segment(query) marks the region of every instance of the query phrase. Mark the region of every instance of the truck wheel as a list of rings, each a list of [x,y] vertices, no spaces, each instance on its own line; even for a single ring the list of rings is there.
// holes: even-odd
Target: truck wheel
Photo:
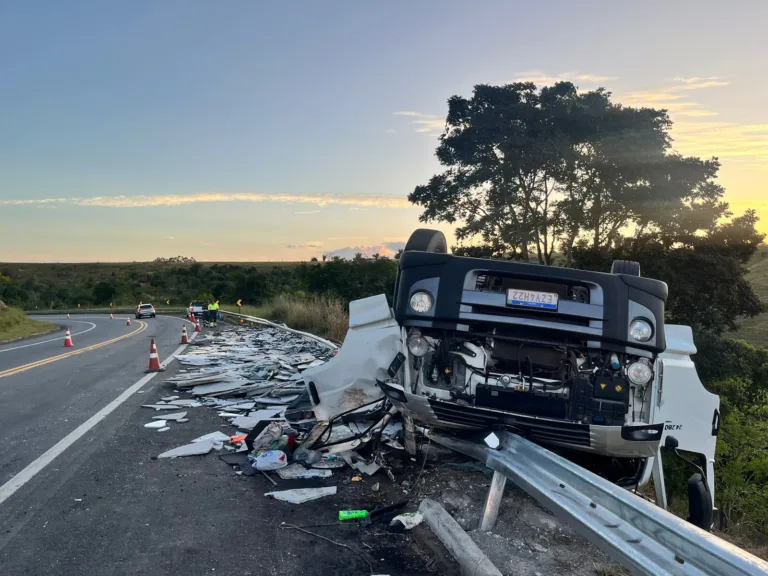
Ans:
[[[419,251],[437,253],[447,253],[447,242],[443,233],[439,231],[428,229],[417,229],[411,235],[403,251]]]
[[[611,274],[621,274],[640,277],[640,265],[637,261],[619,260],[614,260],[611,267]]]

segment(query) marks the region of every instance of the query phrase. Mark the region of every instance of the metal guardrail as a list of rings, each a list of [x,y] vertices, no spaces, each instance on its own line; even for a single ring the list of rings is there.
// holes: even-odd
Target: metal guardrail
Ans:
[[[246,321],[266,325],[287,331],[315,341],[333,350],[337,350],[339,347],[334,343],[310,333],[300,331],[289,327],[283,324],[278,324],[269,320],[257,317],[221,310],[218,312],[224,316],[229,316],[245,320]]]
[[[488,496],[481,528],[489,529],[495,521],[507,477],[539,502],[618,562],[634,573],[651,576],[668,575],[768,575],[768,563],[691,524],[634,494],[535,444],[511,433],[496,432],[502,443],[497,451],[484,445],[428,431],[429,437],[435,442],[479,460],[494,471],[494,477]]]

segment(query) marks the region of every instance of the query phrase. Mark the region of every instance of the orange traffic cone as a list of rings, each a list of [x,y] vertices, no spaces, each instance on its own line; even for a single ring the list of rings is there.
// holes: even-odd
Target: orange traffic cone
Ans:
[[[110,320],[113,320],[114,318],[112,312],[110,315]]]
[[[66,334],[64,342],[64,347],[72,347],[74,346],[69,328],[67,328]]]
[[[195,326],[195,332],[199,332],[201,331],[200,324],[199,320],[196,319]]]
[[[184,324],[182,328],[181,343],[182,345],[190,343],[189,342],[186,327]]]
[[[131,326],[131,322],[130,318],[127,318],[126,325],[127,326]]]
[[[158,354],[157,349],[154,338],[151,339],[149,362],[149,367],[146,373],[155,372],[160,372],[165,370],[161,368]]]

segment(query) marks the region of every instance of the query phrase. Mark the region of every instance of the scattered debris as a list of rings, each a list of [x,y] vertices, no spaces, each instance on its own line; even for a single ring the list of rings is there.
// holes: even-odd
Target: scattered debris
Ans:
[[[144,425],[145,428],[157,429],[166,427],[166,420],[162,419],[164,420],[155,420]]]
[[[292,479],[328,478],[332,476],[331,470],[325,469],[304,468],[301,464],[294,463],[277,470],[277,474],[283,479],[287,480]]]
[[[221,432],[217,431],[199,437],[190,441],[193,443],[208,441],[212,443],[219,443],[228,442],[231,438],[227,435]]]
[[[390,531],[395,532],[403,532],[411,529],[419,525],[424,519],[422,514],[418,512],[413,513],[406,513],[398,515],[390,522],[389,527]]]
[[[282,450],[268,450],[259,453],[256,457],[253,465],[257,470],[264,471],[277,470],[285,467],[288,465],[287,456]]]
[[[151,408],[155,409],[156,411],[163,410],[174,410],[178,409],[178,406],[166,404],[152,404],[150,405],[142,405],[142,407]]]
[[[172,458],[195,455],[205,455],[213,449],[213,442],[209,440],[199,442],[191,443],[165,452],[159,455],[158,458]]]
[[[337,486],[329,487],[295,489],[265,493],[264,495],[278,500],[295,504],[299,504],[318,499],[326,496],[335,495],[337,492]]]
[[[161,428],[156,431],[160,432],[164,432],[170,430],[170,427],[166,426],[166,427]]]
[[[163,414],[151,417],[154,419],[172,421],[178,421],[176,422],[187,421],[183,419],[185,419],[187,412],[177,412],[179,413]]]

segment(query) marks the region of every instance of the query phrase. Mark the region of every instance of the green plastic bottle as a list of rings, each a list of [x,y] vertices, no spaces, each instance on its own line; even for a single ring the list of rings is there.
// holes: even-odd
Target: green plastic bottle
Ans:
[[[368,518],[369,514],[368,510],[339,510],[339,520],[343,521],[347,520],[358,519],[364,519]]]

